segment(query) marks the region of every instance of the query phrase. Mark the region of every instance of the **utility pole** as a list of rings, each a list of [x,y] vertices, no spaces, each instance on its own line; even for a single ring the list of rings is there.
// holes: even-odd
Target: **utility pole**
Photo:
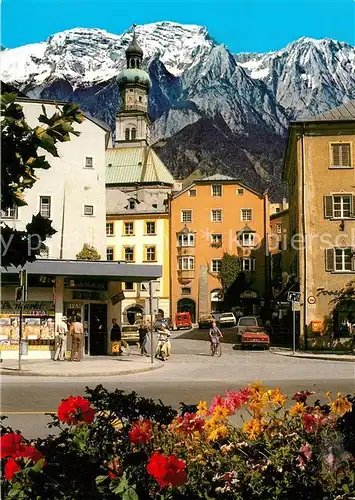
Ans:
[[[154,363],[154,355],[153,336],[153,289],[153,283],[151,280],[149,283],[149,296],[150,312],[150,316],[151,336],[151,363]]]
[[[21,270],[19,274],[20,280],[20,287],[17,287],[16,290],[15,300],[20,303],[19,320],[19,337],[18,366],[18,370],[21,371],[22,351],[22,328],[23,320],[22,322],[23,316],[23,304],[27,299],[27,273],[25,270]]]

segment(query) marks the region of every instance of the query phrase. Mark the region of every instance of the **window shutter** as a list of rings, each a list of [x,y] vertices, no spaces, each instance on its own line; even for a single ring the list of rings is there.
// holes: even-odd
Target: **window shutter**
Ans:
[[[350,144],[342,144],[341,147],[341,166],[345,166],[349,167],[350,165]]]
[[[256,260],[254,257],[252,260],[252,270],[255,271],[256,269]]]
[[[352,271],[355,271],[355,255],[353,255],[352,258],[351,263],[352,261]]]
[[[355,197],[353,194],[352,199],[351,213],[350,216],[351,218],[355,218]]]
[[[333,216],[333,198],[334,197],[326,195],[328,196],[324,196],[324,217],[327,218],[332,218]]]
[[[333,144],[332,147],[332,157],[333,155],[332,162],[332,166],[341,166],[341,145],[339,144]]]
[[[334,249],[332,248],[325,250],[325,255],[326,271],[334,271]]]

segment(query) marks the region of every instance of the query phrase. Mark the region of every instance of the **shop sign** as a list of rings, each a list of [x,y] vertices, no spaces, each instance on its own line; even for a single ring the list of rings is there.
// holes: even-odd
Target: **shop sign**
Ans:
[[[39,316],[54,315],[54,306],[52,302],[46,302],[36,301],[34,302],[27,302],[23,303],[23,315],[35,316]],[[13,301],[3,301],[0,303],[1,313],[4,314],[20,314],[20,303]]]
[[[89,290],[106,291],[107,289],[107,282],[100,282],[88,280],[81,280],[65,278],[64,283],[65,288],[69,288],[79,290]]]
[[[241,292],[240,298],[246,299],[253,298],[251,299],[256,299],[258,297],[257,293],[252,290],[247,290],[242,293]]]

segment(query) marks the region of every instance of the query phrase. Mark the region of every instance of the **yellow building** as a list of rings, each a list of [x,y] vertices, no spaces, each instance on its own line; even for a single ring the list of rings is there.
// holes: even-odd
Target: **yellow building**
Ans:
[[[107,260],[124,261],[130,263],[150,265],[163,265],[163,277],[158,279],[159,285],[156,295],[159,301],[160,314],[164,317],[170,317],[169,302],[170,272],[169,253],[169,215],[167,210],[163,211],[139,199],[139,192],[137,198],[125,193],[118,189],[113,188],[107,189],[106,196],[107,209],[106,236]],[[150,295],[139,283],[127,282],[122,284],[122,290],[125,297],[121,305],[122,316],[120,319],[122,323],[132,323],[144,315],[145,301]]]
[[[289,271],[298,277],[302,304],[300,318],[301,344],[311,347],[335,346],[338,342],[330,339],[342,335],[346,321],[355,322],[355,301],[343,303],[337,301],[337,294],[347,283],[355,278],[355,262],[353,250],[355,242],[355,100],[319,116],[301,121],[293,122],[290,126],[284,166],[284,176],[289,188],[289,245],[292,252],[292,262]]]
[[[269,206],[267,194],[263,195],[248,188],[235,179],[224,175],[217,174],[210,177],[194,181],[187,187],[173,196],[171,203],[171,289],[172,313],[188,310],[195,322],[202,314],[224,310],[223,295],[218,275],[224,252],[241,257],[241,270],[250,286],[237,298],[246,313],[256,313],[263,302],[269,273],[268,268],[267,246],[269,222],[268,210]]]

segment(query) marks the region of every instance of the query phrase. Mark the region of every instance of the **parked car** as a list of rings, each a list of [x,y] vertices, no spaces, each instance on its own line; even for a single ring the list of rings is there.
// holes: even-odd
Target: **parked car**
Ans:
[[[225,312],[227,313],[222,313],[219,318],[219,325],[220,327],[225,326],[236,326],[236,319],[233,313],[231,312]]]
[[[178,330],[184,328],[191,329],[192,327],[192,322],[191,317],[189,312],[180,312],[175,314],[175,321],[176,329]]]
[[[200,316],[198,323],[200,329],[205,328],[210,328],[212,320],[213,322],[214,320],[214,318],[212,314],[208,314]]]
[[[246,329],[246,328],[253,327],[258,327],[262,326],[261,318],[256,316],[243,316],[238,319],[237,326],[237,335],[239,338],[243,334]]]
[[[261,347],[264,349],[269,349],[270,345],[270,340],[269,336],[265,331],[264,327],[247,327],[245,331],[242,333],[241,340],[241,344],[242,348],[249,347]]]
[[[121,327],[121,338],[127,342],[129,344],[135,344],[139,342],[139,336],[138,327],[137,323],[132,325],[127,323],[128,324],[123,324]]]

